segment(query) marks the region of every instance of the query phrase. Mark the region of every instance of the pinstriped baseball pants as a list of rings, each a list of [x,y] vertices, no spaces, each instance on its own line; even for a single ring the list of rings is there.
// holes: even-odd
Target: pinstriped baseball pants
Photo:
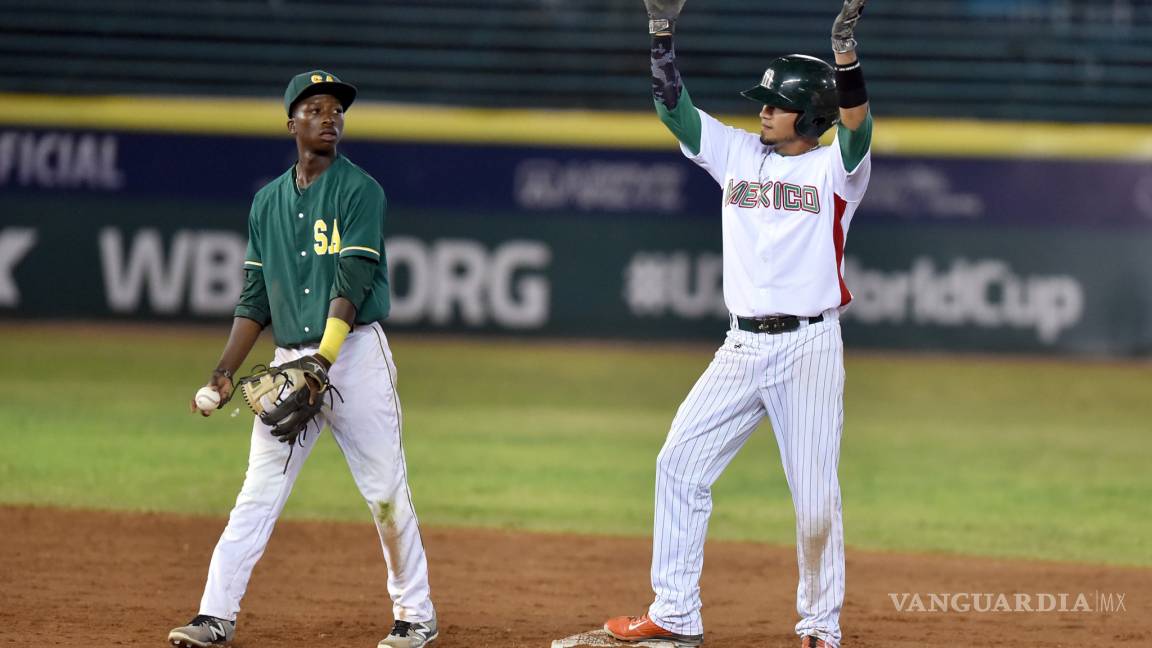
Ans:
[[[656,599],[649,609],[649,617],[664,629],[683,634],[703,633],[699,582],[707,527],[712,507],[711,488],[766,414],[770,418],[795,509],[799,574],[797,609],[801,619],[796,628],[797,634],[818,636],[834,647],[840,645],[839,613],[844,599],[844,555],[840,492],[837,473],[843,419],[844,351],[836,310],[826,312],[824,321],[781,334],[750,333],[733,328],[711,363],[680,406],[657,461],[653,556],[651,576]]]

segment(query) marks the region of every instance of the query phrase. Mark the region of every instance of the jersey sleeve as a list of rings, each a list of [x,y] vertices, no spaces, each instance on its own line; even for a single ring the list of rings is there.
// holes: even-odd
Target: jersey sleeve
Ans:
[[[701,126],[699,112],[693,105],[689,94],[686,88],[681,87],[676,106],[670,110],[659,98],[654,99],[656,110],[661,121],[678,140],[687,155],[697,155],[700,150]]]
[[[245,257],[244,266],[246,270],[263,268],[263,258],[261,252],[261,242],[259,236],[259,229],[258,225],[259,211],[257,207],[258,203],[254,201],[250,209],[248,221],[248,242]]]
[[[265,327],[270,323],[271,319],[267,289],[262,270],[258,268],[251,268],[245,271],[245,282],[238,302],[234,312],[234,316],[250,319]]]
[[[350,255],[338,259],[337,271],[329,297],[330,301],[338,297],[342,297],[348,300],[355,308],[359,312],[365,300],[373,289],[373,281],[378,268],[378,262],[374,261],[367,257]]]
[[[833,155],[829,156],[832,166],[831,170],[834,192],[848,202],[859,202],[863,197],[870,179],[871,161],[870,150],[872,130],[872,118],[869,112],[860,127],[853,131],[840,124],[837,125],[836,140],[832,147]]]
[[[385,195],[381,187],[374,182],[368,181],[349,197],[345,211],[338,225],[340,239],[340,257],[361,256],[378,263],[382,257],[383,237],[383,225],[387,203]]]
[[[724,124],[702,110],[696,109],[699,116],[700,131],[698,152],[694,152],[681,141],[681,149],[684,155],[708,172],[719,185],[723,186],[726,180],[726,173],[733,155],[745,141],[756,136],[748,132]]]
[[[261,247],[258,209],[254,202],[249,217],[249,239],[244,263],[245,281],[241,294],[234,312],[234,316],[254,320],[262,326],[267,326],[271,319],[271,312],[263,270],[263,258],[260,251]]]

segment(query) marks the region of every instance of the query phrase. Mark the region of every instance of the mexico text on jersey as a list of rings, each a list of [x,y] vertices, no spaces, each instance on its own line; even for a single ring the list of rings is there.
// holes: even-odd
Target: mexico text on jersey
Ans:
[[[849,227],[869,180],[871,161],[866,148],[861,159],[846,159],[840,138],[870,137],[870,119],[857,133],[838,127],[836,143],[794,156],[782,156],[760,142],[757,135],[725,125],[701,111],[700,153],[694,155],[686,146],[683,153],[703,168],[724,188],[722,202],[725,300],[729,310],[737,316],[752,317],[779,314],[815,316],[831,308],[844,308],[852,298],[843,278],[844,248]]]

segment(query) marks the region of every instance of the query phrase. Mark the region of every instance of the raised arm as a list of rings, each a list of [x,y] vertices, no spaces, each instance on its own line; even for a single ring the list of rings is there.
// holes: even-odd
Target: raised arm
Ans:
[[[649,32],[652,38],[651,53],[652,92],[657,113],[664,124],[693,154],[698,154],[700,149],[701,127],[700,118],[685,88],[675,63],[673,36],[676,20],[686,0],[644,0],[649,16]]]
[[[831,35],[832,48],[835,55],[837,86],[840,97],[840,123],[850,131],[857,131],[866,121],[869,111],[869,105],[863,77],[856,50],[857,42],[854,36],[854,29],[863,11],[866,0],[846,0],[833,25]]]

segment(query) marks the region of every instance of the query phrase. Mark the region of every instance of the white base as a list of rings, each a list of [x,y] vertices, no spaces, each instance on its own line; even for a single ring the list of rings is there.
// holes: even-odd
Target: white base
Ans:
[[[607,647],[615,648],[624,647],[663,648],[679,648],[674,642],[664,641],[622,642],[614,638],[603,629],[575,635],[562,639],[554,640],[550,648]]]

